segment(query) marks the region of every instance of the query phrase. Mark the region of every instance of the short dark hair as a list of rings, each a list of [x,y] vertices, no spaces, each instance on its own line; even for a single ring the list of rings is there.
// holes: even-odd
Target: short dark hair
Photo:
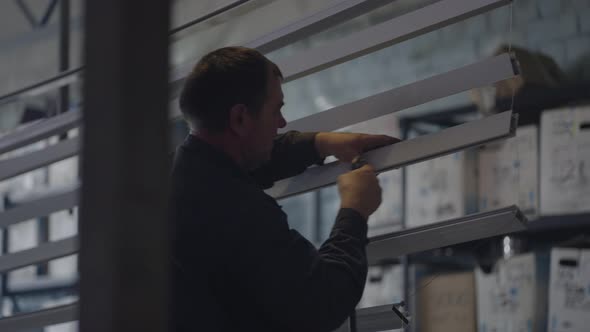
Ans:
[[[269,74],[272,73],[282,78],[282,74],[277,66],[256,50],[243,47],[224,47],[205,55],[196,65],[186,80],[179,99],[179,105],[182,112],[191,127],[204,128],[213,131],[222,131],[227,128],[229,120],[229,111],[235,104],[245,104],[249,110],[255,114],[259,112],[266,98]]]

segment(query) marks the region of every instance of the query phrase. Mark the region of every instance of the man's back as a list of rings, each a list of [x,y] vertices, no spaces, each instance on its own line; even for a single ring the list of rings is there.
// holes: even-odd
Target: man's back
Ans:
[[[329,331],[339,326],[353,309],[361,295],[366,275],[366,259],[364,249],[366,242],[366,223],[354,211],[342,210],[331,237],[318,251],[297,232],[289,229],[286,216],[273,199],[265,194],[252,177],[243,171],[224,154],[195,137],[190,136],[178,150],[172,175],[171,212],[175,230],[174,249],[174,322],[177,331]]]

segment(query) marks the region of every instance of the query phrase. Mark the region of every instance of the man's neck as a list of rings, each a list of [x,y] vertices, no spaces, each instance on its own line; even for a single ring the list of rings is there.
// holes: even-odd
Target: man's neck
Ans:
[[[207,143],[216,148],[224,153],[238,165],[241,169],[246,169],[244,161],[240,153],[239,148],[230,136],[229,138],[227,133],[212,133],[204,130],[196,131],[191,130],[190,134],[197,137]]]

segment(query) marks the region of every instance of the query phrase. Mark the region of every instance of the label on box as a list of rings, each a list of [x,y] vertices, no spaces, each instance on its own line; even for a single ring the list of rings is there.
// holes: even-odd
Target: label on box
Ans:
[[[551,268],[549,298],[549,311],[548,332],[580,332],[587,331],[590,327],[590,249],[582,249],[556,248],[551,251]]]
[[[476,275],[478,314],[478,332],[494,331],[498,332],[535,331],[542,331],[545,326],[544,303],[546,297],[538,293],[539,287],[543,282],[544,278],[540,275],[536,254],[525,254],[498,261],[495,271],[489,274],[483,273],[480,269],[476,269]]]
[[[541,181],[540,185],[541,197],[540,210],[543,215],[555,215],[590,212],[590,107],[573,107],[563,109],[543,112],[541,119]]]
[[[475,177],[475,160],[473,151],[460,151],[452,154],[418,163],[407,168],[407,200],[406,204],[407,218],[407,226],[414,227],[459,217],[475,211],[472,205],[476,205]]]
[[[536,126],[526,126],[518,129],[515,137],[499,143],[490,145],[480,151],[479,156],[479,211],[489,211],[516,204],[529,219],[535,218],[538,213],[538,143]]]

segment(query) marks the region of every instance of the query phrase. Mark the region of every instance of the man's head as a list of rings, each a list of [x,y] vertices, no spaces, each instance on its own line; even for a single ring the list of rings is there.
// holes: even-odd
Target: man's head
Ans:
[[[284,127],[286,123],[280,111],[283,104],[283,94],[281,88],[282,75],[277,66],[257,51],[242,47],[225,47],[209,53],[199,61],[187,79],[179,100],[181,109],[192,130],[210,135],[223,136],[225,140],[230,142],[231,148],[239,151],[246,167],[251,168],[258,166],[269,159],[273,139],[278,129]]]

